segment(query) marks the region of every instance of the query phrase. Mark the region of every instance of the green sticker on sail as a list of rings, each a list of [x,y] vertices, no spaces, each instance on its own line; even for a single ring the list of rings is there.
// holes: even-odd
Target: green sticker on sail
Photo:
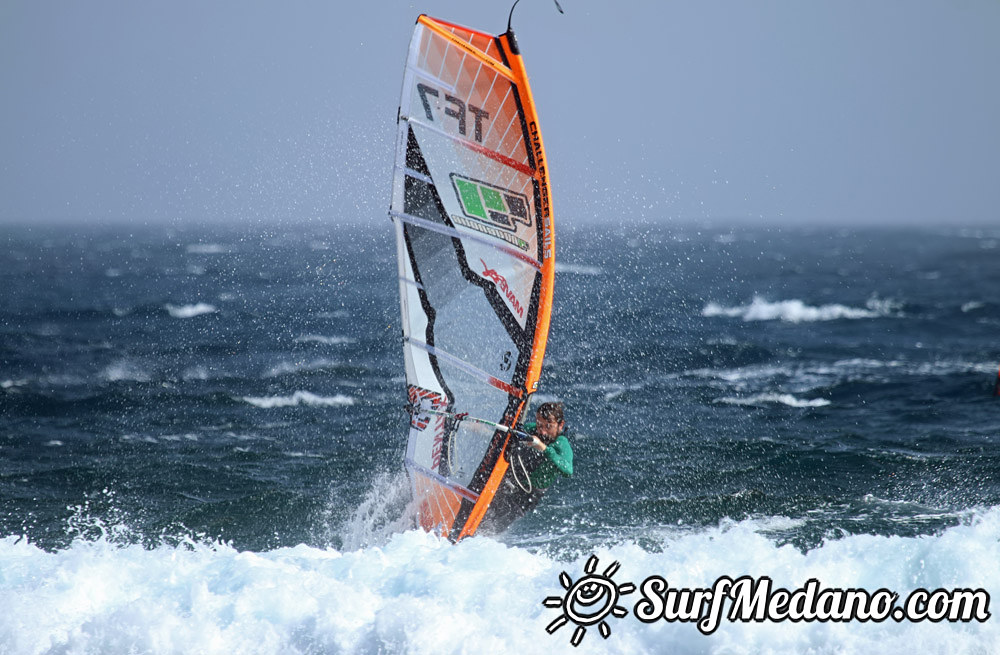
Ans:
[[[452,173],[450,176],[459,201],[466,216],[499,228],[511,231],[516,231],[518,223],[531,227],[528,199],[524,194]]]
[[[462,204],[464,212],[468,215],[483,220],[487,220],[488,218],[480,198],[478,186],[474,183],[457,177],[453,175],[453,181],[459,194],[459,198]]]

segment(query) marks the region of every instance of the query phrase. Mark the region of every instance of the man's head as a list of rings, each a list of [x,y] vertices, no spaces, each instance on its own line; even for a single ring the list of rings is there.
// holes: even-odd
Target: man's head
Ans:
[[[552,441],[563,431],[564,423],[563,403],[548,402],[539,406],[536,413],[536,429],[534,433],[548,443]]]

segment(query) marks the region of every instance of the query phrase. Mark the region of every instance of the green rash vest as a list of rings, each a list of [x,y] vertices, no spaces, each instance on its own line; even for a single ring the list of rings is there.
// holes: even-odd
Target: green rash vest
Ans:
[[[555,441],[548,445],[543,453],[544,457],[542,461],[529,476],[531,484],[535,489],[544,489],[551,485],[559,475],[570,477],[573,473],[573,454],[571,445],[564,434],[560,434]],[[530,434],[534,434],[536,423],[525,423],[525,431]]]

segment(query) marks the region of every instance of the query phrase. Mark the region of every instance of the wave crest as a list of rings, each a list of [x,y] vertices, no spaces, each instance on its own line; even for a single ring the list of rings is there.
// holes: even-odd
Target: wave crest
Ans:
[[[702,315],[706,317],[725,317],[740,318],[745,321],[763,321],[778,320],[792,323],[826,321],[845,319],[866,319],[890,316],[898,311],[898,304],[891,300],[874,298],[867,300],[865,309],[836,304],[828,304],[816,307],[808,305],[798,299],[770,302],[760,296],[755,296],[750,304],[734,307],[726,307],[718,303],[710,302],[703,308]]]
[[[195,304],[181,305],[166,304],[165,307],[171,317],[179,319],[183,319],[190,318],[204,314],[214,313],[218,311],[216,307],[210,304],[200,302]]]
[[[776,403],[798,408],[824,407],[830,405],[830,401],[822,398],[808,399],[800,399],[790,394],[765,393],[749,397],[741,398],[726,397],[718,399],[717,402],[721,403],[745,406],[758,406]]]
[[[546,551],[534,552],[480,536],[457,544],[416,530],[391,535],[385,542],[349,551],[301,545],[264,552],[242,552],[224,543],[193,539],[145,546],[121,539],[101,526],[99,536],[82,535],[66,548],[49,553],[20,537],[0,537],[0,600],[0,641],[10,653],[70,652],[87,653],[207,653],[368,652],[459,653],[489,644],[491,652],[546,653],[567,649],[568,629],[547,634],[546,627],[560,612],[542,600],[564,592],[563,579],[581,579],[590,553],[599,556],[602,568],[619,561],[615,582],[639,584],[650,575],[665,576],[673,588],[707,588],[722,575],[770,576],[776,587],[794,589],[814,577],[827,588],[889,589],[904,595],[915,588],[983,588],[995,598],[1000,592],[1000,571],[995,565],[996,542],[1000,537],[1000,509],[984,509],[937,534],[917,537],[847,535],[805,552],[776,542],[767,532],[781,528],[780,519],[747,520],[691,532],[654,533],[655,549],[632,543],[594,545],[580,556],[565,557]],[[715,652],[720,644],[750,644],[734,652],[806,652],[823,655],[846,651],[908,655],[918,643],[922,653],[993,652],[1000,633],[996,620],[979,623],[743,623],[726,621],[707,639],[691,623],[645,623],[628,613],[608,618],[608,637],[588,634],[579,652],[627,653],[664,651],[664,643],[684,652]],[[631,611],[641,594],[621,596],[621,606]]]
[[[258,407],[266,409],[304,405],[315,407],[348,406],[355,404],[355,400],[348,396],[340,394],[333,396],[320,396],[307,391],[296,391],[292,394],[287,396],[276,396],[258,397],[244,396],[239,399]]]

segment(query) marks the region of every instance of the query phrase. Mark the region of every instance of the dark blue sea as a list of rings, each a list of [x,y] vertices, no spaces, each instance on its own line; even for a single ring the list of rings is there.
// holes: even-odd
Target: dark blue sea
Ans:
[[[912,653],[1000,653],[1000,621],[726,621],[707,637],[690,621],[639,622],[632,610],[638,590],[618,602],[629,610],[572,640],[574,624],[546,632],[560,611],[542,602],[566,591],[560,577],[581,578],[590,557],[621,564],[613,579],[637,584],[657,574],[676,587],[709,587],[721,576],[767,577],[790,590],[816,578],[824,588],[890,589],[904,597],[914,589],[983,589],[1000,603],[1000,400],[993,397],[1000,357],[1000,228],[735,227],[682,224],[613,227],[559,224],[554,318],[538,399],[565,401],[575,450],[575,475],[556,484],[535,511],[500,536],[477,536],[456,545],[408,527],[406,511],[409,489],[402,462],[407,424],[393,236],[388,219],[373,226],[0,226],[0,653]]]

